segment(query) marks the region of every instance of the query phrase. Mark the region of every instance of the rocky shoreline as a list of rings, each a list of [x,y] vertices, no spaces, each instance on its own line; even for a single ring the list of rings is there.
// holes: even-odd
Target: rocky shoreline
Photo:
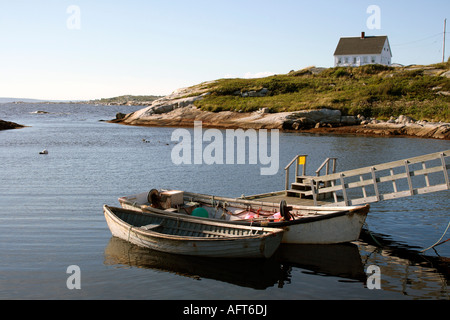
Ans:
[[[22,128],[25,126],[16,123],[2,120],[0,120],[0,130],[4,130],[15,129]]]
[[[226,111],[218,112],[201,111],[193,103],[211,93],[204,90],[205,86],[197,86],[178,90],[171,94],[155,101],[149,106],[129,114],[117,114],[113,122],[129,125],[150,126],[192,127],[195,121],[202,121],[202,126],[211,128],[272,129],[310,133],[333,134],[349,134],[387,136],[406,136],[450,140],[450,123],[420,121],[404,116],[383,121],[372,119],[367,119],[362,116],[342,116],[341,111],[323,108],[318,110],[306,110],[290,112],[271,113],[265,108],[250,113]]]
[[[330,128],[315,128],[302,131],[304,132],[326,134],[348,134],[359,135],[382,136],[386,137],[393,136],[400,136],[421,138],[425,138],[446,140],[450,140],[450,124],[431,124],[427,126],[419,126],[412,124],[403,124],[395,125],[383,123],[376,123],[378,124],[360,125],[349,126]]]

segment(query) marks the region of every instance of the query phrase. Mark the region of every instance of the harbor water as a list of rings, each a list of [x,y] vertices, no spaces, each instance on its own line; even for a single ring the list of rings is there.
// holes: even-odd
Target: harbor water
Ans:
[[[450,193],[444,191],[372,204],[361,239],[355,243],[338,245],[282,245],[273,257],[267,260],[233,259],[229,260],[186,257],[149,251],[112,237],[102,213],[103,204],[119,207],[118,197],[146,191],[155,188],[169,188],[232,197],[264,193],[284,189],[284,168],[296,154],[307,154],[307,174],[312,174],[327,157],[336,157],[338,172],[450,149],[450,141],[397,137],[334,136],[279,132],[279,171],[274,175],[260,175],[261,164],[173,164],[172,151],[178,143],[170,138],[176,128],[127,126],[101,121],[114,118],[117,112],[128,113],[140,107],[73,104],[0,104],[0,119],[28,126],[22,129],[0,131],[0,299],[163,299],[216,300],[389,299],[449,300],[450,241],[423,252],[441,238],[450,220]],[[380,286],[373,288],[368,284],[370,265],[379,268]],[[80,288],[70,288],[70,266],[78,266]],[[44,149],[49,150],[47,155],[38,154]],[[450,231],[441,240],[450,238]]]

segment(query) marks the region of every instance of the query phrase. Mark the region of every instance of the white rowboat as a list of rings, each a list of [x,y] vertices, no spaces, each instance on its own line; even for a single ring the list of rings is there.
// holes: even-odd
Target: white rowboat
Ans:
[[[103,209],[105,218],[113,236],[123,239],[139,246],[163,252],[184,255],[229,258],[270,258],[280,245],[284,230],[265,227],[256,227],[232,225],[215,221],[204,221],[186,216],[172,216],[112,207],[104,205]]]

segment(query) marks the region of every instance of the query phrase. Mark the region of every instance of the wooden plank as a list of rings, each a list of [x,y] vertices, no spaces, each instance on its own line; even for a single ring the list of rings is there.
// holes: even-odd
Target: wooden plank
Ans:
[[[334,186],[321,188],[317,190],[317,193],[324,194],[322,193],[327,193],[331,192],[340,191],[343,189],[342,185],[336,185]],[[313,195],[308,192],[304,194],[307,195]]]
[[[363,197],[366,198],[367,198],[367,194],[366,191],[365,186],[362,186]],[[364,183],[364,179],[362,175],[360,175],[360,183]]]
[[[408,184],[411,196],[414,195],[412,182],[409,167],[409,162],[408,160],[404,160],[405,170],[407,177]]]
[[[430,183],[429,178],[427,173],[424,173],[425,180],[426,186],[430,186]],[[427,168],[426,167],[426,163],[424,162],[422,162],[422,168],[425,172]]]
[[[381,200],[380,199],[380,193],[379,193],[377,181],[374,167],[372,167],[371,170],[373,184],[375,192],[375,195],[378,200],[377,201]]]
[[[397,186],[396,180],[392,180],[392,183],[394,192],[397,192],[398,191]],[[394,176],[394,172],[393,169],[390,169],[390,173],[391,177]]]
[[[435,192],[447,190],[450,188],[445,184],[439,184],[441,185],[436,185],[428,187],[420,188],[416,189],[416,193],[419,194],[423,194]]]
[[[317,205],[318,201],[317,203],[317,198],[318,190],[316,190],[316,187],[313,180],[310,181],[311,185],[311,193],[313,197],[314,205]]]
[[[192,225],[188,224],[185,226],[166,226],[167,230],[168,229],[174,230],[170,234],[179,234],[180,230],[186,232],[181,234],[184,236],[194,236],[199,237],[202,233],[208,236],[221,237],[241,237],[243,232],[247,232],[249,230],[238,230],[230,228],[230,229],[209,230],[194,228],[196,227]]]
[[[334,202],[338,202],[337,195],[337,193],[336,192],[332,192],[333,194]],[[331,181],[331,185],[333,189],[335,186],[335,181],[333,181],[335,180]]]
[[[344,176],[342,173],[340,176],[341,185],[344,199],[344,202],[347,207],[349,205],[345,184],[344,180]]]
[[[393,193],[383,194],[382,196],[382,200],[388,200],[400,198],[407,197],[411,195],[411,191],[410,190],[406,190],[406,191],[395,192]]]
[[[161,224],[149,224],[147,225],[141,226],[140,228],[144,230],[151,230],[161,226]]]
[[[286,173],[285,174],[285,190],[287,191],[289,188],[289,170],[290,164],[289,166],[285,168]]]
[[[446,168],[447,167],[445,161],[444,153],[441,153],[440,156],[441,161],[443,169],[444,177],[448,188],[450,189],[450,183],[448,174]]]

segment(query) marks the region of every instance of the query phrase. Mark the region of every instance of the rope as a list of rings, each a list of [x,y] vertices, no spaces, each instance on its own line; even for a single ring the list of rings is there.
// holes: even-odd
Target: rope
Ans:
[[[450,240],[450,239],[446,240],[442,242],[441,241],[447,232],[450,226],[450,220],[449,222],[446,229],[440,239],[434,244],[428,248],[421,251],[420,252],[422,253],[436,246],[444,243]]]
[[[377,240],[369,229],[367,223],[364,223],[364,225],[366,228],[366,230],[372,239],[376,244],[379,247],[383,247],[383,245]]]
[[[128,231],[128,235],[127,240],[129,243],[131,228],[132,230],[132,226],[130,226]]]

